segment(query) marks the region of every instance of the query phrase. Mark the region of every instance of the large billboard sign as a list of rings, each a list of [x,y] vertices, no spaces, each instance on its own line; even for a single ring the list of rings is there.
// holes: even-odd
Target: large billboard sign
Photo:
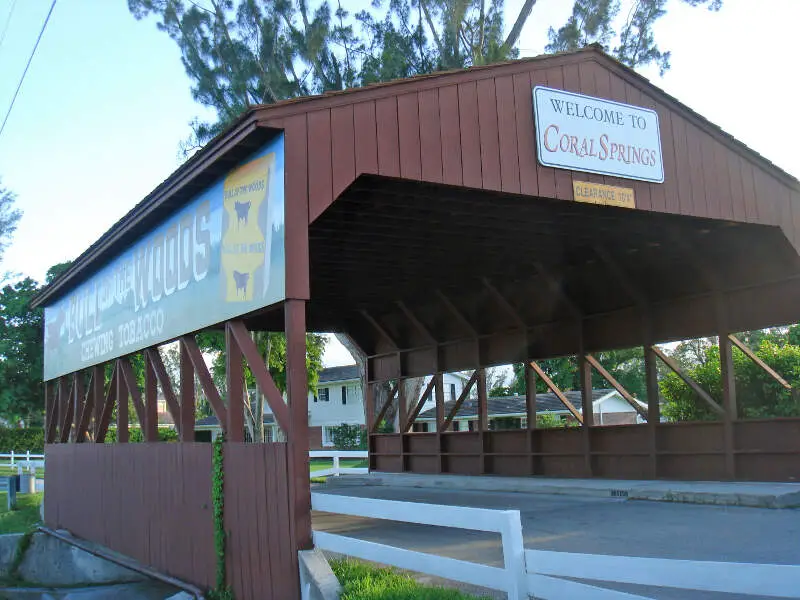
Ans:
[[[285,299],[284,211],[284,140],[281,134],[199,194],[181,209],[138,240],[102,269],[58,301],[45,307],[44,380],[50,379],[154,345],[275,303]]]
[[[545,166],[587,172],[658,183],[664,182],[664,173],[658,114],[653,110],[593,97],[539,86],[532,88],[536,129],[538,161]]]

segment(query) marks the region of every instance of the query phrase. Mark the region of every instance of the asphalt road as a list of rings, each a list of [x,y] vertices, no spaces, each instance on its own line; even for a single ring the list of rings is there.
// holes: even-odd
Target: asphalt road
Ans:
[[[560,551],[663,558],[800,565],[800,510],[779,510],[634,501],[622,499],[484,492],[449,492],[445,490],[365,486],[333,489],[327,493],[427,503],[520,510],[526,548]],[[463,530],[315,513],[313,517],[314,529],[328,531],[424,552],[492,565],[503,565],[499,535]],[[626,585],[606,586],[662,600],[753,600],[754,596],[734,595]]]

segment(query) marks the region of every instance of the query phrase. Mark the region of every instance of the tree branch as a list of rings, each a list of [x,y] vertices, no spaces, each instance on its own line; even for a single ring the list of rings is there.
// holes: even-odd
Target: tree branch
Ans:
[[[519,12],[512,28],[503,45],[504,53],[507,53],[516,45],[524,25],[529,17],[536,0],[526,0]]]

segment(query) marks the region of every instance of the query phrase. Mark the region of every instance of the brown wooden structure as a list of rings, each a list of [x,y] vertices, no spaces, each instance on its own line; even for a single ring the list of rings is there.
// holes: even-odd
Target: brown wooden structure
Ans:
[[[427,391],[439,405],[439,432],[424,434],[409,431],[420,406],[401,409],[401,433],[370,435],[371,467],[375,470],[573,476],[789,480],[800,477],[800,419],[738,420],[729,333],[800,321],[800,183],[600,50],[587,50],[417,78],[253,108],[164,182],[79,258],[38,300],[42,305],[68,292],[127,244],[277,132],[285,133],[286,302],[226,324],[229,367],[246,358],[288,438],[286,449],[248,455],[249,470],[265,465],[267,494],[287,494],[289,530],[280,529],[277,515],[265,511],[267,537],[233,528],[232,545],[247,544],[249,555],[233,559],[242,573],[296,573],[296,550],[310,545],[304,333],[308,330],[346,332],[367,357],[367,397],[373,398],[375,385],[394,381],[391,398],[402,397],[404,378],[435,375]],[[651,108],[659,115],[665,175],[662,185],[549,168],[537,164],[531,90],[537,84]],[[69,451],[49,444],[47,454],[71,474],[48,481],[47,523],[70,529],[198,583],[209,583],[183,556],[178,563],[165,562],[154,537],[123,542],[121,536],[156,513],[125,503],[127,521],[87,523],[99,514],[117,516],[112,464],[126,456],[140,469],[136,450],[78,447]],[[153,350],[146,352],[148,378],[143,395],[133,384],[127,359],[117,360],[111,384],[104,389],[99,366],[88,385],[82,373],[47,384],[47,442],[102,441],[114,402],[131,395],[148,440],[153,440],[154,386],[162,385],[184,442],[191,440],[193,400],[189,385],[171,390]],[[533,417],[524,431],[486,431],[485,366],[520,361],[530,364],[528,382],[538,376],[535,359],[577,354],[585,390],[580,429],[536,431]],[[659,424],[657,361],[665,360],[656,343],[719,334],[725,396],[721,406],[694,383],[696,393],[721,416],[717,422]],[[588,391],[592,369],[603,369],[590,353],[643,345],[648,383],[647,425],[594,427]],[[191,335],[182,339],[182,376],[198,375],[233,445],[241,441],[242,413],[239,370],[229,368],[228,399],[216,395]],[[447,432],[440,373],[477,368],[473,381],[483,411],[476,432]],[[288,404],[284,404],[248,340],[247,330],[285,330],[288,337]],[[634,188],[637,208],[627,209],[573,202],[573,179]],[[188,472],[187,463],[207,468],[207,450],[190,445],[183,452],[154,445],[141,453],[173,452],[175,476]],[[288,544],[290,571],[275,568],[274,544]],[[101,496],[82,510],[68,506],[88,488]],[[127,402],[118,407],[119,442],[126,442]],[[373,427],[384,408],[368,401],[368,424]],[[205,499],[206,479],[183,481]],[[529,416],[535,414],[535,393],[528,392]],[[164,528],[162,542],[179,534]],[[208,557],[199,552],[197,565],[207,566]],[[271,565],[260,571],[244,564]]]

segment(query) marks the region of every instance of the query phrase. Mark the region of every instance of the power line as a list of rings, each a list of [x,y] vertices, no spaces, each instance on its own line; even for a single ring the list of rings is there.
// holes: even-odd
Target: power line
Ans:
[[[3,29],[2,34],[0,34],[0,48],[1,48],[6,36],[8,29],[15,7],[17,0],[13,0]]]
[[[45,30],[57,1],[58,0],[53,0],[51,6],[40,31],[35,44],[11,101],[10,105],[0,128],[0,135],[2,135],[5,127],[14,105],[29,68]]]

